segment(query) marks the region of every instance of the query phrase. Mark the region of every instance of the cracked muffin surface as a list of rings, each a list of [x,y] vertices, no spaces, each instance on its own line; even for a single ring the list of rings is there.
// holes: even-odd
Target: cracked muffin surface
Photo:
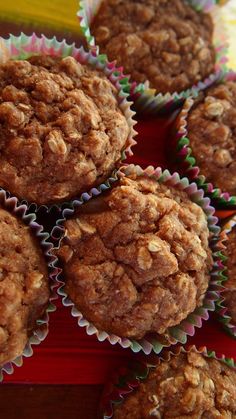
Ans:
[[[10,214],[4,209],[0,208],[0,235],[1,239],[0,244],[0,366],[7,362],[11,361],[23,353],[24,348],[36,325],[36,321],[44,314],[49,301],[49,290],[47,265],[40,247],[30,230],[21,220]]]
[[[205,176],[208,181],[212,182],[213,186],[236,196],[236,81],[227,81],[223,83],[210,88],[200,95],[189,114],[187,118],[187,124],[188,136],[193,154],[200,169],[201,174]]]
[[[201,305],[209,282],[209,274],[212,264],[212,257],[209,245],[209,233],[206,217],[202,209],[190,200],[186,193],[166,186],[150,178],[134,174],[120,179],[109,192],[82,205],[73,217],[64,223],[65,233],[58,255],[63,265],[63,276],[66,292],[84,316],[98,328],[120,336],[141,339],[147,332],[165,333],[169,327],[178,324],[199,306]]]
[[[141,383],[137,390],[128,395],[125,399],[123,403],[114,407],[113,419],[123,419],[170,418],[181,419],[190,418],[195,419],[199,418],[212,419],[232,419],[236,417],[236,371],[221,362],[214,359],[210,359],[192,350],[191,352],[172,357],[169,362],[163,361],[153,370],[149,374],[146,380]]]
[[[103,0],[91,26],[91,32],[101,52],[107,54],[109,60],[117,60],[118,64],[123,66],[126,73],[131,74],[132,79],[138,82],[144,82],[149,81],[151,87],[162,93],[171,92],[180,92],[190,87],[206,77],[214,71],[215,53],[212,41],[213,35],[213,22],[210,15],[196,10],[183,0]]]
[[[121,158],[121,153],[126,147],[130,133],[130,129],[125,116],[119,108],[117,90],[102,72],[94,70],[88,66],[80,64],[73,57],[59,58],[47,56],[40,56],[20,61],[10,61],[0,66],[0,185],[18,197],[41,204],[48,204],[68,199],[100,183],[110,175]]]
[[[227,269],[227,274],[228,280],[224,284],[225,289],[226,287],[226,292],[224,292],[224,296],[226,300],[222,304],[227,307],[229,311],[230,316],[231,316],[233,321],[236,323],[236,227],[234,227],[232,231],[228,235],[229,240],[226,243],[226,255],[228,259],[226,263]]]

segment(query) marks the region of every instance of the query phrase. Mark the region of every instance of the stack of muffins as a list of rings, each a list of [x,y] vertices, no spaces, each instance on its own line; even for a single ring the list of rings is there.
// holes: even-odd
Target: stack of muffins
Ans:
[[[0,370],[9,372],[8,364],[22,356],[46,309],[56,274],[64,304],[72,307],[73,316],[78,317],[78,323],[101,340],[108,339],[111,344],[119,343],[124,348],[130,347],[134,352],[160,353],[164,347],[185,342],[187,338],[215,306],[217,299],[220,318],[231,317],[226,326],[232,331],[235,322],[235,272],[236,260],[235,231],[224,226],[224,236],[220,232],[214,206],[236,208],[235,97],[235,75],[224,68],[224,44],[218,44],[219,34],[214,2],[175,0],[104,0],[80,3],[81,28],[87,36],[88,50],[51,39],[22,36],[1,41],[2,49],[0,71],[0,186],[5,197],[0,220],[3,241],[0,277]],[[233,418],[236,414],[236,373],[232,362],[208,359],[207,352],[201,353],[195,348],[157,361],[147,380],[125,403],[114,409],[114,418],[174,417]],[[125,159],[132,154],[131,147],[135,145],[135,120],[132,108],[141,113],[170,113],[170,105],[176,112],[171,143],[174,159],[168,161],[166,170],[127,165]],[[44,251],[45,242],[37,243],[25,221],[25,214],[19,218],[19,208],[35,213],[45,226],[40,213],[45,207],[50,212],[56,205],[59,215],[51,220],[52,233],[48,241],[53,243],[60,233],[56,248]],[[224,251],[228,254],[226,292],[222,285],[225,271],[222,240],[228,235]],[[48,268],[55,268],[52,252],[57,258],[57,270],[48,274]],[[168,172],[173,166],[184,177]],[[14,211],[7,204],[7,199],[15,201]],[[9,191],[11,197],[7,198],[5,190]]]

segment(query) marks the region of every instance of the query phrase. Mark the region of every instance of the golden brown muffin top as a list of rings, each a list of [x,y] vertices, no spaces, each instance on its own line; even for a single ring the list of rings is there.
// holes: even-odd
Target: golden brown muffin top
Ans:
[[[213,24],[211,15],[197,11],[186,2],[182,0],[104,0],[91,26],[91,32],[95,37],[96,43],[99,47],[101,52],[107,54],[110,60],[117,60],[118,64],[123,66],[126,73],[131,74],[132,79],[138,82],[149,81],[151,87],[162,93],[171,92],[180,92],[190,87],[206,77],[214,71],[215,53],[212,42],[213,30]]]
[[[236,81],[227,81],[207,89],[205,93],[201,93],[187,119],[187,128],[193,155],[196,159],[196,165],[200,167],[201,174],[205,176],[208,181],[212,182],[213,186],[236,196]]]
[[[100,183],[110,175],[121,157],[121,151],[125,149],[130,131],[127,121],[119,107],[116,89],[104,74],[79,63],[73,57],[58,58],[47,56],[31,57],[28,61],[10,61],[0,66],[0,185],[18,197],[41,204],[48,204],[69,199]]]
[[[114,419],[142,419],[153,418],[164,419],[168,418],[183,419],[191,418],[194,419],[200,418],[209,419],[233,419],[236,415],[236,371],[230,368],[223,363],[216,360],[207,358],[194,351],[187,353],[172,357],[170,361],[162,361],[155,370],[151,372],[146,380],[140,385],[138,389],[126,398],[124,402],[119,406],[115,407],[114,415]]]
[[[80,209],[73,218],[64,223],[66,231],[59,254],[64,267],[63,278],[66,283],[66,291],[79,310],[98,328],[124,337],[141,338],[149,332],[165,333],[168,327],[178,324],[201,304],[209,282],[209,271],[213,263],[208,243],[209,233],[206,217],[202,209],[190,200],[186,193],[163,185],[150,178],[133,176],[122,178],[106,195],[91,200]]]

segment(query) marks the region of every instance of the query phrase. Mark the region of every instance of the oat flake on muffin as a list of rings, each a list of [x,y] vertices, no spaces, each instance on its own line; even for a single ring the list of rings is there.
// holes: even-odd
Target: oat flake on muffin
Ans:
[[[81,64],[71,57],[67,57],[62,59],[48,56],[41,56],[19,61],[9,61],[0,66],[0,185],[21,199],[25,199],[40,204],[49,204],[69,199],[94,186],[99,184],[107,178],[112,172],[121,158],[121,153],[126,147],[130,131],[126,118],[119,107],[116,89],[103,73]]]
[[[151,87],[162,93],[183,91],[205,78],[214,71],[215,57],[215,52],[213,44],[213,22],[210,14],[197,11],[184,0],[103,0],[91,27],[91,32],[101,52],[108,55],[109,60],[117,60],[118,64],[123,66],[126,73],[130,74],[133,80],[139,82],[149,81]]]
[[[155,180],[141,176],[132,175],[120,179],[109,192],[84,204],[71,219],[65,222],[65,235],[58,253],[63,265],[63,279],[66,283],[65,290],[75,305],[98,329],[124,337],[140,339],[149,332],[164,334],[170,326],[177,325],[199,306],[201,305],[209,283],[212,257],[209,245],[209,233],[206,217],[202,209],[190,200],[186,193],[160,184]]]

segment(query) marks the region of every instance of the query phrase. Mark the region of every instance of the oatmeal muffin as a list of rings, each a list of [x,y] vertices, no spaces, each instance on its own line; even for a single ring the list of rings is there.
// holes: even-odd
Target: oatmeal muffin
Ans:
[[[47,308],[49,300],[49,290],[47,264],[44,259],[43,253],[28,227],[20,220],[6,211],[6,210],[0,207],[0,235],[1,239],[0,244],[0,367],[22,354],[29,337],[31,336],[36,326],[37,319],[41,318]]]
[[[157,367],[152,369],[147,378],[137,389],[125,398],[124,402],[114,408],[113,419],[123,419],[170,418],[180,419],[189,418],[195,419],[200,418],[210,419],[221,418],[236,418],[236,371],[225,364],[215,359],[210,359],[193,350],[188,353],[181,353],[177,356],[173,356],[169,362],[165,361],[161,361]]]
[[[121,158],[122,151],[126,148],[128,139],[130,135],[130,128],[126,119],[119,106],[117,90],[104,74],[78,62],[73,57],[55,58],[48,56],[39,56],[24,60],[13,60],[0,65],[0,185],[18,197],[41,204],[49,204],[69,199],[94,186],[105,180],[112,172]]]
[[[199,306],[201,306],[209,281],[212,264],[212,257],[209,245],[209,233],[206,217],[203,211],[197,204],[193,203],[185,192],[160,184],[156,180],[133,174],[120,179],[110,191],[92,200],[80,207],[72,218],[64,223],[65,233],[58,255],[64,268],[63,277],[65,284],[65,291],[83,315],[99,329],[118,336],[139,339],[149,332],[165,334],[170,326],[177,325]]]
[[[148,81],[151,87],[162,93],[171,92],[180,92],[191,87],[199,81],[204,79],[214,71],[215,57],[215,51],[213,45],[213,22],[210,15],[196,10],[183,0],[103,0],[100,8],[91,26],[91,32],[95,39],[101,53],[107,54],[109,60],[117,60],[118,64],[123,66],[126,73],[131,74],[132,79],[138,82]]]
[[[205,176],[208,181],[212,182],[214,186],[233,195],[236,195],[236,99],[236,80],[234,81],[227,81],[210,88],[200,95],[187,117],[187,124],[188,136],[193,155],[196,160],[196,165],[199,166],[201,174]]]
[[[227,290],[224,294],[225,300],[222,304],[227,307],[229,311],[229,315],[230,315],[234,323],[236,324],[236,225],[228,235],[228,240],[226,244],[226,248],[227,262],[226,261],[227,267],[227,272],[228,280],[224,285]]]

